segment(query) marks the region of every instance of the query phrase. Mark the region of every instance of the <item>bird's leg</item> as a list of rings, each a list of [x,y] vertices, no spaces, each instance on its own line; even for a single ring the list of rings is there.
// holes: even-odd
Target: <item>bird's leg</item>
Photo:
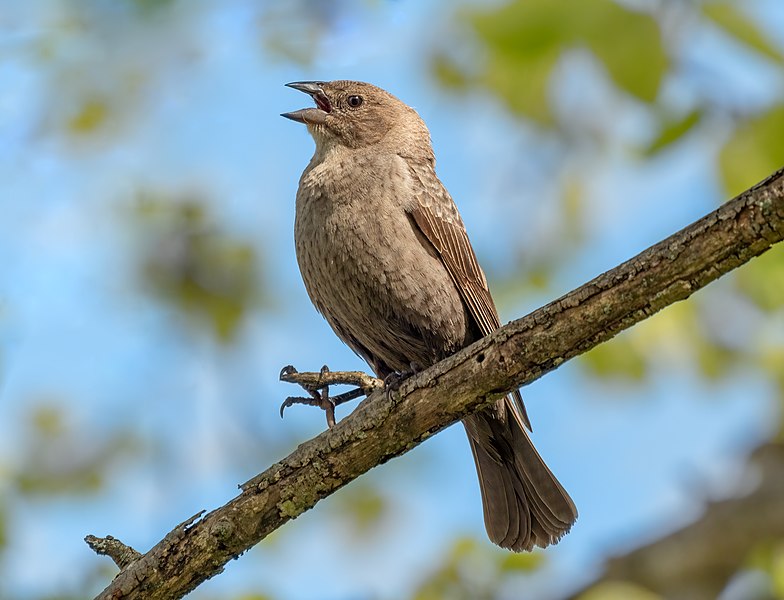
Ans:
[[[340,372],[331,372],[325,364],[319,372],[299,372],[291,365],[282,368],[280,375],[280,381],[299,384],[311,397],[289,397],[281,404],[280,413],[282,418],[285,409],[295,404],[300,404],[318,407],[325,411],[328,427],[332,428],[335,424],[335,407],[346,402],[362,396],[367,396],[375,390],[384,387],[384,382],[360,371]],[[329,385],[353,385],[357,388],[330,398],[329,393]]]

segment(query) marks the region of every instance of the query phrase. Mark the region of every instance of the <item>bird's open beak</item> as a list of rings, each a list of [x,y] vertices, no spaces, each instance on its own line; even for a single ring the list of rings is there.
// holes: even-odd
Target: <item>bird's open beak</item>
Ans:
[[[308,94],[313,98],[316,104],[316,108],[306,108],[291,112],[280,114],[284,117],[301,123],[310,124],[324,124],[327,115],[333,109],[329,100],[321,87],[324,82],[318,81],[311,82],[297,82],[287,83],[286,86]]]

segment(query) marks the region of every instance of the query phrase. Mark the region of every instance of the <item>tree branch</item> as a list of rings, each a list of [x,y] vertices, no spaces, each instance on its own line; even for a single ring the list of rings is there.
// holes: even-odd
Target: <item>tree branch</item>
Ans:
[[[105,538],[99,538],[92,535],[87,535],[84,540],[93,551],[100,555],[104,555],[110,557],[121,571],[133,562],[142,556],[142,554],[112,536],[108,536]]]
[[[686,228],[559,299],[502,328],[451,357],[405,381],[396,393],[376,392],[330,430],[299,446],[292,454],[243,485],[238,497],[189,526],[179,527],[119,574],[97,599],[178,599],[223,569],[225,564],[330,494],[372,468],[406,452],[435,433],[491,403],[513,389],[529,383],[670,304],[683,299],[715,279],[760,254],[784,238],[784,169]]]

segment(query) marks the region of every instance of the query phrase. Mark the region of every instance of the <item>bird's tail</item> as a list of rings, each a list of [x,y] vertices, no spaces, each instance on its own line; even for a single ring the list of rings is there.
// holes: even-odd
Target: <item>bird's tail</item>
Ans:
[[[486,529],[491,540],[500,546],[516,551],[530,551],[535,546],[546,547],[559,541],[570,529],[578,516],[574,503],[541,458],[524,428],[507,405],[508,399],[503,399],[495,408],[467,417],[464,422],[476,464],[482,496]]]

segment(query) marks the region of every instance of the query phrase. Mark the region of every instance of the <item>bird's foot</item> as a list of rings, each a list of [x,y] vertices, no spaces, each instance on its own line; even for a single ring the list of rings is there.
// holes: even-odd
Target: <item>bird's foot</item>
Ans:
[[[328,427],[332,428],[335,424],[335,407],[361,396],[366,396],[376,390],[386,386],[383,381],[359,371],[339,372],[331,372],[325,364],[319,372],[299,372],[290,364],[282,369],[280,375],[280,380],[285,382],[298,384],[311,396],[307,397],[287,397],[280,407],[280,413],[282,418],[285,408],[298,404],[318,407],[325,411]],[[357,388],[331,398],[329,393],[329,385],[353,385]]]
[[[399,372],[395,371],[386,376],[383,381],[385,389],[387,393],[398,390],[404,381],[410,377],[422,371],[424,369],[418,363],[412,362],[410,364],[410,369],[405,371]]]

